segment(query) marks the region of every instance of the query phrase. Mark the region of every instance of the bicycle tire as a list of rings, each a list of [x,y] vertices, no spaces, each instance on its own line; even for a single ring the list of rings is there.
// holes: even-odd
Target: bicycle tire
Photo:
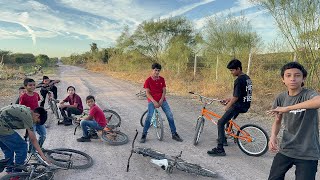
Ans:
[[[198,117],[196,126],[195,131],[194,142],[192,143],[196,146],[199,142],[201,133],[202,133],[204,125],[204,118],[200,116],[201,117]]]
[[[140,119],[140,124],[143,128],[144,127],[145,119],[145,117],[148,112],[148,110],[146,110],[142,115]]]
[[[266,153],[268,149],[268,145],[269,139],[267,134],[265,130],[258,126],[253,124],[249,124],[245,125],[240,128],[241,130],[246,132],[249,133],[252,138],[252,142],[247,142],[246,140],[242,140],[238,138],[236,140],[238,145],[241,150],[241,151],[250,156],[260,156]],[[241,131],[237,131],[237,136],[241,136]]]
[[[52,102],[53,107],[53,111],[56,118],[59,119],[60,118],[59,113],[58,107],[57,106],[55,102]]]
[[[127,135],[126,134],[119,131],[112,131],[114,132],[108,131],[103,131],[101,138],[109,144],[114,146],[121,145],[128,143],[129,140]]]
[[[141,155],[151,157],[151,158],[159,160],[167,158],[166,157],[166,155],[160,152],[154,150],[150,148],[135,147],[133,151],[136,153],[141,154]]]
[[[182,160],[177,162],[176,167],[177,169],[185,172],[197,175],[200,175],[206,177],[217,177],[217,173],[214,172],[208,169],[204,168],[197,164],[194,164],[186,162]]]
[[[28,172],[17,172],[15,173],[8,174],[0,178],[0,180],[11,180],[13,178],[19,178],[19,180],[52,180],[54,175],[53,176],[53,172],[52,174],[51,172],[49,176],[42,176],[45,174],[33,173],[33,175],[30,179],[30,174],[32,173]],[[48,174],[47,172],[46,174]]]
[[[116,112],[112,110],[107,109],[102,111],[104,112],[106,118],[108,121],[108,126],[116,127],[120,127],[121,123],[121,119],[120,115]]]
[[[53,164],[58,166],[60,167],[72,169],[86,169],[92,166],[93,165],[93,161],[92,157],[85,153],[81,151],[72,149],[64,148],[56,148],[58,149],[54,149],[45,151],[46,156]],[[72,155],[69,160],[69,158],[67,154],[72,154]],[[70,168],[68,161],[71,161],[72,162]],[[81,161],[80,165],[77,161]]]
[[[164,130],[163,123],[163,119],[161,117],[159,112],[157,110],[156,114],[157,112],[156,117],[156,126],[153,125],[153,126],[155,130],[156,136],[159,141],[162,141],[163,139]]]

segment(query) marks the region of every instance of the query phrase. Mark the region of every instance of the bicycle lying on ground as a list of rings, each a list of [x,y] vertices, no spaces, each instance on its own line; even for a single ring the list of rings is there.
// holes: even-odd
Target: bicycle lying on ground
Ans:
[[[150,122],[150,127],[153,127],[155,131],[157,139],[160,141],[162,141],[164,132],[163,121],[163,120],[159,111],[156,107],[155,109]],[[140,119],[140,123],[143,128],[147,116],[148,110],[146,110],[143,114]]]
[[[152,148],[138,147],[134,147],[134,143],[137,137],[138,133],[137,129],[136,132],[132,145],[131,153],[128,159],[127,168],[127,172],[129,171],[130,161],[131,158],[133,153],[140,154],[144,156],[152,157],[151,162],[154,164],[160,167],[168,173],[172,173],[174,168],[179,170],[182,171],[193,174],[208,177],[217,177],[217,173],[202,167],[200,165],[191,163],[185,161],[181,158],[182,152],[182,151],[176,156],[169,156],[156,150],[150,149]]]
[[[140,90],[139,92],[135,94],[139,99],[144,99],[148,96],[146,96],[146,91],[144,90]]]
[[[16,166],[18,165],[8,166],[7,163],[9,159],[1,160],[0,163],[0,172],[2,172],[4,168],[9,167],[23,172],[19,172],[8,174],[1,178],[0,180],[9,180],[12,178],[19,178],[19,180],[26,179],[35,179],[48,180],[53,179],[54,174],[57,170],[61,169],[65,170],[70,169],[85,169],[91,167],[93,164],[93,159],[87,154],[83,152],[73,149],[59,148],[57,149],[51,149],[53,150],[46,149],[42,149],[43,152],[53,165],[50,165],[42,159],[38,152],[34,151],[28,154],[27,158],[24,165]],[[37,161],[32,163],[32,156]]]
[[[250,156],[260,156],[266,153],[268,149],[268,143],[269,139],[267,134],[265,130],[258,126],[253,124],[248,124],[241,126],[237,125],[234,121],[236,117],[235,117],[229,121],[225,130],[226,136],[233,138],[235,143],[237,143],[241,151]],[[202,111],[201,109],[201,114],[198,118],[195,130],[194,143],[192,144],[196,145],[199,143],[200,137],[203,130],[205,119],[210,121],[217,125],[217,120],[221,118],[221,116],[212,111],[206,109],[206,106],[211,104],[215,101],[221,102],[221,100],[208,98],[199,94],[192,92],[188,93],[199,96],[200,100],[203,104]]]
[[[122,145],[128,143],[129,140],[127,135],[119,130],[117,129],[120,127],[121,123],[121,118],[119,114],[112,110],[105,109],[103,111],[107,120],[108,124],[107,125],[103,130],[97,131],[93,129],[89,129],[89,136],[92,137],[98,134],[98,137],[97,137],[111,145]],[[75,124],[77,124],[74,131],[74,136],[76,133],[76,131],[80,124],[81,119],[89,114],[89,110],[88,109],[84,109],[83,113],[81,115],[72,117]]]

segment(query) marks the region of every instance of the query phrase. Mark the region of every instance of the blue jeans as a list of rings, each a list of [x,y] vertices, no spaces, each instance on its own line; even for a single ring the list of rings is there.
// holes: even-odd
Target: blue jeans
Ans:
[[[271,168],[268,180],[284,180],[286,172],[294,165],[296,166],[295,175],[296,175],[295,179],[298,180],[315,180],[317,169],[318,164],[318,160],[305,160],[293,158],[288,157],[278,152],[274,158]]]
[[[41,148],[46,138],[46,129],[44,125],[40,125],[36,124],[37,125],[33,125],[33,131],[38,133],[39,137],[38,143]],[[32,144],[31,143],[30,141],[29,143],[29,149],[30,151],[34,151],[34,148]]]
[[[6,159],[9,158],[10,158],[9,162],[8,163],[9,165],[13,165],[15,161],[16,166],[17,165],[23,165],[26,159],[27,155],[27,144],[21,137],[17,132],[13,132],[15,133],[11,135],[6,135],[4,136],[0,135],[0,146],[3,152]],[[13,169],[11,168],[7,168],[6,171],[8,172],[12,172]],[[15,153],[15,157],[14,155]]]
[[[167,119],[169,123],[169,126],[171,130],[171,133],[174,134],[176,133],[176,129],[172,112],[171,111],[170,107],[167,101],[163,101],[162,105],[161,106],[162,109],[166,115]],[[151,119],[155,108],[153,103],[151,102],[149,102],[148,105],[148,111],[147,116],[145,121],[145,125],[143,129],[143,134],[146,135],[147,135],[148,130],[150,127]]]
[[[83,131],[83,137],[87,137],[89,136],[88,134],[88,130],[89,128],[97,130],[101,130],[105,127],[101,127],[95,120],[82,120],[80,123],[81,127]]]

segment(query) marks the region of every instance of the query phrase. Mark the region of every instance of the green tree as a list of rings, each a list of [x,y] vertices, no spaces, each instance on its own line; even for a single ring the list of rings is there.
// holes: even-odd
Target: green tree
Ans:
[[[47,55],[41,54],[37,56],[36,59],[36,64],[39,65],[44,66],[48,66],[50,63],[50,59]]]
[[[307,85],[312,86],[310,87],[320,86],[320,79],[318,75],[318,69],[320,62],[319,58],[320,58],[319,44],[320,40],[320,23],[319,19],[320,9],[320,0],[250,0],[253,2],[257,3],[262,9],[266,9],[276,22],[277,26],[282,34],[290,45],[293,50],[299,56],[300,60],[304,61],[309,69],[309,75],[307,81]]]

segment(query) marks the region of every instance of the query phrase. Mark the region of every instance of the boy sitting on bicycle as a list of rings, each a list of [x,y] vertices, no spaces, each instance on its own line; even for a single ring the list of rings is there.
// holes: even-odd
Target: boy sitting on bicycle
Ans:
[[[157,108],[161,107],[164,112],[165,113],[168,120],[172,135],[172,139],[181,142],[183,141],[180,137],[176,131],[173,115],[171,111],[170,107],[165,97],[166,93],[166,88],[165,79],[159,75],[161,70],[161,65],[157,63],[153,63],[155,64],[152,64],[152,74],[145,82],[144,87],[146,90],[146,94],[148,101],[148,113],[147,117],[145,121],[145,125],[143,129],[142,137],[141,138],[140,143],[145,143],[148,130],[150,127],[150,122],[155,108]]]
[[[33,123],[42,124],[46,123],[47,117],[47,112],[43,108],[39,107],[33,110],[33,111],[29,108],[23,105],[18,105],[14,104],[16,105],[11,105],[4,107],[0,110],[0,147],[2,150],[6,159],[10,159],[8,165],[23,165],[26,159],[27,155],[28,147],[26,141],[21,138],[21,136],[14,130],[21,129],[26,129],[29,137],[30,141],[38,152],[41,157],[46,161],[49,162],[43,153],[37,141],[36,136],[33,131]],[[7,167],[6,172],[18,171]]]
[[[240,61],[235,58],[228,63],[227,67],[230,71],[233,76],[238,77],[234,82],[234,89],[232,98],[228,98],[222,101],[222,104],[226,105],[224,109],[226,111],[223,116],[219,119],[217,124],[218,128],[218,143],[217,147],[212,149],[206,152],[211,156],[227,156],[223,147],[227,145],[227,141],[225,135],[225,124],[227,124],[229,120],[235,117],[240,113],[244,113],[248,111],[252,98],[252,83],[250,77],[242,72],[242,65]]]
[[[60,102],[60,107],[61,115],[64,117],[63,122],[65,126],[72,125],[72,121],[71,116],[73,114],[78,115],[82,114],[83,110],[82,100],[81,100],[80,96],[75,93],[75,87],[71,86],[70,85],[67,89],[68,94],[69,94],[65,99]],[[69,105],[64,103],[69,103]],[[67,111],[67,116],[66,114]]]
[[[50,77],[46,76],[43,76],[43,81],[36,86],[38,87],[36,88],[41,87],[40,93],[42,96],[42,100],[40,104],[41,107],[44,107],[46,96],[48,92],[48,91],[52,91],[54,96],[54,99],[57,99],[57,86],[56,88],[55,84],[60,82],[60,80],[52,80],[48,78]]]
[[[80,125],[82,129],[83,133],[83,135],[82,137],[77,139],[78,142],[89,142],[91,141],[90,138],[94,138],[95,137],[90,137],[88,131],[90,127],[90,129],[99,130],[103,130],[107,124],[107,121],[105,116],[102,110],[95,104],[95,97],[90,95],[86,97],[86,102],[89,107],[90,107],[89,114],[87,117],[80,121]]]

